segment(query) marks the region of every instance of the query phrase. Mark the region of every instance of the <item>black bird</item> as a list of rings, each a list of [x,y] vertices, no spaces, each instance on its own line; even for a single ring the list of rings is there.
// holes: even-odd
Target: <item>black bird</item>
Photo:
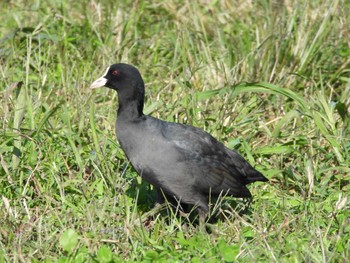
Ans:
[[[116,90],[118,94],[119,106],[117,114],[116,131],[119,142],[128,159],[139,175],[151,184],[157,189],[158,200],[164,200],[163,195],[172,200],[176,199],[185,204],[193,205],[199,208],[200,216],[208,213],[209,209],[208,205],[210,197],[217,197],[221,194],[226,194],[235,197],[250,198],[251,194],[245,185],[257,181],[269,181],[263,175],[252,167],[246,160],[235,151],[227,148],[208,133],[198,128],[183,124],[168,122],[143,114],[145,90],[144,82],[140,73],[135,67],[127,64],[119,63],[110,66],[102,77],[94,81],[91,85],[92,89],[104,86]]]

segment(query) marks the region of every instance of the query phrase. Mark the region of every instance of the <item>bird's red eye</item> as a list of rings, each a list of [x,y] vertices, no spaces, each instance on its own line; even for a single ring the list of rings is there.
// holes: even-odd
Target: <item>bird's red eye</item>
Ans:
[[[116,76],[116,74],[117,76],[119,72],[117,70],[113,70],[112,73],[112,74]]]

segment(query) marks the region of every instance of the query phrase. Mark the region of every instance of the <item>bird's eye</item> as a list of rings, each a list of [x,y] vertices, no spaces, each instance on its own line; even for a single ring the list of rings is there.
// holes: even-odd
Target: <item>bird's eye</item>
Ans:
[[[116,74],[117,76],[119,72],[117,70],[113,70],[112,73],[112,74],[116,76]]]

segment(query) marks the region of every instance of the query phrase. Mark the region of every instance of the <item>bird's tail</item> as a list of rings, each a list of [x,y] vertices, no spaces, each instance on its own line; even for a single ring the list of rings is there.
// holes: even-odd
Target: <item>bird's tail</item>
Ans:
[[[260,181],[265,182],[269,180],[263,175],[263,174],[259,172],[254,169],[254,172],[247,175],[247,184],[252,183],[258,181]]]

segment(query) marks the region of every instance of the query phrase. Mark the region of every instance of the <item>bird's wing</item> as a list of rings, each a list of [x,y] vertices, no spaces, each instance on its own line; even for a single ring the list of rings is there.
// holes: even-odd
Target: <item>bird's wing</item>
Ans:
[[[228,149],[208,133],[198,128],[175,123],[168,123],[162,126],[162,134],[164,138],[175,145],[179,153],[179,161],[185,162],[188,168],[192,174],[199,174],[198,179],[198,187],[202,190],[209,189],[216,193],[227,190],[231,190],[233,195],[251,196],[249,192],[244,185],[250,182],[248,177],[250,173],[256,172],[245,159],[235,152]]]

